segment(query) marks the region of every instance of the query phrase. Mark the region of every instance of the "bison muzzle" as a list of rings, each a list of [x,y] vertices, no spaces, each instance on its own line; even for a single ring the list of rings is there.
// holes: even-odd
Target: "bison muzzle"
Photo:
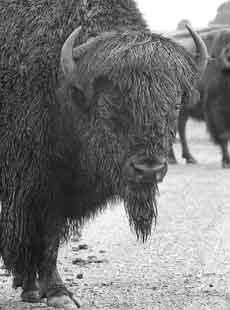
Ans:
[[[0,48],[0,162],[2,196],[2,207],[0,227],[0,249],[5,266],[14,276],[14,287],[23,286],[22,299],[29,302],[40,301],[40,297],[46,297],[49,306],[74,310],[79,304],[65,286],[57,270],[57,258],[60,242],[67,239],[74,231],[78,231],[86,220],[104,210],[108,202],[119,199],[124,202],[131,226],[135,231],[138,238],[145,241],[150,234],[152,225],[157,216],[156,198],[157,184],[166,175],[168,151],[174,137],[176,124],[176,109],[184,95],[188,95],[206,63],[206,50],[200,38],[190,29],[198,50],[198,56],[193,58],[181,47],[164,37],[150,33],[134,1],[113,0],[89,1],[86,11],[93,11],[80,27],[79,2],[75,0],[49,1],[1,1]]]

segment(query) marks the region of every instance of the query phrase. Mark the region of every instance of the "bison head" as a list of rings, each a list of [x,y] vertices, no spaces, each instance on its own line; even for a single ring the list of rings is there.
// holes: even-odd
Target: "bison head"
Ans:
[[[75,119],[78,124],[78,134],[83,146],[81,165],[87,167],[88,172],[91,185],[95,187],[95,193],[100,193],[105,199],[118,197],[124,200],[131,226],[135,229],[138,238],[145,240],[151,231],[152,222],[157,216],[156,199],[157,183],[163,180],[167,170],[167,156],[175,131],[177,113],[176,108],[186,90],[189,93],[191,84],[197,74],[194,64],[183,48],[179,47],[169,40],[157,35],[129,31],[124,33],[108,32],[89,40],[82,45],[74,47],[74,43],[82,29],[77,29],[70,36],[65,43],[62,50],[61,61],[63,72],[70,87],[82,93],[81,99],[71,96],[71,103],[79,107],[81,118]],[[196,41],[203,59],[204,53],[200,41],[196,36]],[[80,111],[83,105],[84,112]]]
[[[227,30],[220,31],[213,41],[211,48],[211,57],[215,60],[220,64],[220,68],[224,71],[229,71],[230,69],[230,31],[226,29]]]

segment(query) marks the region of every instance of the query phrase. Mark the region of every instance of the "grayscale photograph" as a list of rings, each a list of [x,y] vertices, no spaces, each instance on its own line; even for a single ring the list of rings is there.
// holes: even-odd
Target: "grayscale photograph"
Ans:
[[[230,63],[230,0],[0,0],[0,310],[230,310]]]

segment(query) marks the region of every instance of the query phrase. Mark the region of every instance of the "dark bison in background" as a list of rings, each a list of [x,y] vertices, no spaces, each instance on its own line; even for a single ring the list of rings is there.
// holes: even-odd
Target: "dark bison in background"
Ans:
[[[222,164],[223,168],[230,168],[230,158],[228,148],[228,143],[230,140],[230,30],[226,29],[217,34],[214,39],[210,52],[211,59],[204,76],[204,93],[203,98],[204,104],[205,118],[208,129],[214,142],[220,147],[222,154]]]
[[[214,25],[198,31],[206,45],[210,56],[208,64],[202,78],[197,84],[197,89],[194,89],[192,100],[188,105],[182,105],[178,119],[178,130],[182,147],[182,156],[186,159],[187,163],[197,163],[190,151],[187,142],[185,130],[188,118],[191,117],[197,120],[206,121],[208,129],[214,142],[220,146],[222,153],[222,164],[224,168],[229,167],[230,163],[228,149],[228,142],[230,137],[229,132],[230,115],[229,92],[230,54],[230,28],[227,26]],[[194,45],[186,33],[181,31],[170,35],[175,39],[175,40],[191,52],[194,50]],[[171,148],[170,157],[172,163],[176,161],[173,150]]]
[[[117,199],[124,201],[130,224],[140,239],[145,240],[151,232],[151,225],[157,215],[155,196],[158,182],[162,180],[167,170],[167,155],[174,136],[176,123],[176,107],[180,104],[182,96],[189,95],[192,86],[203,71],[207,57],[205,46],[200,38],[190,29],[197,46],[199,57],[192,58],[183,47],[162,36],[150,33],[134,1],[112,0],[88,1],[79,14],[79,1],[64,0],[16,1],[0,1],[1,16],[0,21],[0,157],[2,197],[2,209],[0,223],[0,250],[5,266],[14,276],[14,287],[22,286],[22,301],[35,302],[46,296],[48,305],[69,310],[76,308],[79,304],[65,286],[57,270],[57,258],[60,241],[67,239],[72,232],[77,231],[85,221],[104,209],[109,201]]]

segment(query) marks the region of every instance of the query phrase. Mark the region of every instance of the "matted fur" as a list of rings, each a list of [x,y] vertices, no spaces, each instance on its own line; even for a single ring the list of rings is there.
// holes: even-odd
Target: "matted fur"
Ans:
[[[1,254],[8,270],[16,271],[22,274],[36,271],[46,246],[44,240],[48,236],[60,239],[66,236],[71,228],[78,229],[83,222],[105,208],[107,202],[116,199],[125,199],[129,202],[140,198],[142,193],[146,200],[146,211],[155,197],[148,189],[139,193],[135,198],[129,188],[124,190],[125,181],[122,175],[122,163],[133,153],[141,152],[144,156],[165,155],[172,139],[175,127],[175,105],[180,99],[182,93],[189,92],[197,73],[194,62],[183,49],[169,40],[148,32],[139,12],[134,20],[129,19],[130,32],[124,34],[118,33],[112,40],[101,43],[96,50],[96,59],[92,58],[92,51],[88,52],[78,67],[82,75],[82,83],[89,83],[91,91],[85,88],[83,94],[63,81],[59,66],[61,47],[68,36],[79,24],[78,1],[65,0],[15,1],[0,1],[1,18],[0,31],[0,146],[1,181],[3,189],[3,195],[1,221]],[[143,240],[150,231],[149,220],[146,227],[137,227],[136,232]],[[126,10],[121,10],[120,20],[125,22],[122,26],[126,27]],[[141,34],[137,31],[137,24],[146,32]],[[113,29],[113,18],[109,26]],[[150,212],[154,218],[157,212]],[[131,215],[136,215],[135,207]],[[152,211],[156,210],[153,203]],[[118,24],[114,24],[115,31]]]
[[[204,104],[205,118],[207,123],[207,127],[210,133],[212,140],[217,144],[221,146],[222,143],[227,143],[230,139],[230,106],[229,102],[230,90],[230,71],[229,66],[226,69],[221,56],[224,49],[226,54],[225,56],[229,65],[230,50],[230,30],[223,30],[218,33],[214,38],[210,49],[210,53],[213,59],[211,59],[207,67],[204,78],[206,83],[203,83],[204,100]],[[228,156],[228,162],[229,160],[229,154]]]
[[[37,267],[39,256],[42,251],[42,235],[46,233],[43,228],[45,222],[52,227],[52,212],[47,212],[47,208],[56,203],[55,192],[59,190],[58,185],[55,181],[55,177],[50,173],[60,155],[56,146],[60,144],[57,140],[60,128],[55,132],[55,114],[61,111],[56,105],[56,91],[61,48],[66,38],[73,29],[79,26],[79,0],[58,1],[54,0],[24,1],[12,0],[8,1],[2,0],[0,4],[1,15],[0,20],[0,152],[1,182],[3,189],[2,211],[1,218],[1,250],[7,269],[20,271],[33,270]],[[63,194],[60,203],[63,203]],[[56,209],[54,213],[58,213]]]
[[[194,63],[185,50],[170,40],[159,35],[154,34],[129,31],[129,32],[115,33],[109,38],[99,40],[92,48],[87,50],[80,60],[76,64],[76,77],[79,77],[79,82],[83,87],[83,92],[91,98],[93,95],[93,83],[98,77],[107,76],[113,83],[117,84],[122,92],[127,87],[136,70],[143,73],[151,78],[152,82],[152,87],[156,93],[156,98],[164,93],[168,92],[168,97],[174,93],[174,87],[176,84],[178,89],[190,92],[190,89],[193,84],[197,74]],[[165,101],[170,100],[176,103],[175,96],[171,99],[165,97]],[[119,76],[119,83],[117,82]]]
[[[136,4],[134,0],[82,0],[85,4],[85,14],[81,14],[81,24],[84,30],[84,40],[91,36],[104,31],[109,31],[114,29],[124,31],[128,30],[137,31],[150,31],[141,13]]]

